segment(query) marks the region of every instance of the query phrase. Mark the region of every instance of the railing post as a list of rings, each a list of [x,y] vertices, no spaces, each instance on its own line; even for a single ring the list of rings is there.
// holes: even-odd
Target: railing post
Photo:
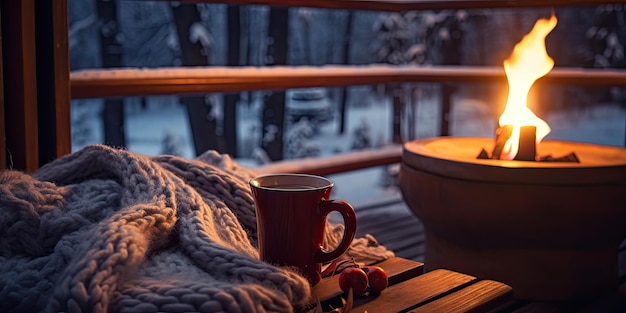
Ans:
[[[39,1],[35,1],[37,71],[37,92],[39,164],[41,166],[59,157],[71,153],[70,85],[69,76],[68,0],[59,0]]]
[[[0,83],[0,146],[0,170],[3,170],[7,168],[7,163],[6,158],[7,154],[5,125],[6,125],[5,119],[4,98],[4,84]],[[3,45],[2,39],[2,28],[0,22],[0,82],[5,82],[4,81],[4,76],[2,63],[3,63],[2,49]],[[0,15],[0,21],[2,18]]]
[[[12,0],[2,0],[0,10],[2,27],[4,103],[5,112],[6,143],[9,167],[20,170],[29,171],[36,170],[39,164],[38,153],[37,93],[36,71],[35,32],[35,0],[16,1]]]
[[[450,136],[450,122],[451,100],[452,94],[454,90],[453,86],[447,83],[444,83],[441,88],[441,104],[440,127],[440,136]]]
[[[392,101],[393,105],[392,114],[392,142],[397,144],[401,144],[403,142],[401,129],[402,123],[402,115],[404,95],[403,94],[403,90],[397,86],[394,86],[392,92]]]

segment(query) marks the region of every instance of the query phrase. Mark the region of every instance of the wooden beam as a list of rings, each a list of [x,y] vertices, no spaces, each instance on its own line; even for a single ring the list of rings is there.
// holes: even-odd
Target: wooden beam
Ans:
[[[543,7],[572,6],[580,6],[606,4],[615,4],[626,3],[624,0],[613,1],[581,0],[481,0],[299,0],[296,6],[303,7],[309,7],[335,9],[345,9],[364,10],[387,11],[433,10],[446,9],[469,9],[502,8]],[[294,0],[231,0],[229,4],[267,5],[278,6],[294,6]],[[180,2],[203,3],[223,3],[223,0],[184,0]]]
[[[69,79],[69,52],[68,27],[68,0],[36,1],[36,12],[37,86],[39,138],[39,166],[71,152],[70,86]]]
[[[313,159],[301,159],[280,161],[257,167],[254,170],[261,174],[280,173],[302,173],[320,175],[327,175],[345,172],[377,166],[381,166],[393,164],[401,162],[402,150],[402,145],[393,145],[388,147],[375,150],[366,150],[346,153],[328,157],[317,157]]]
[[[263,67],[208,67],[140,69],[134,68],[110,70],[102,69],[77,71],[70,73],[72,98],[90,98],[169,94],[202,94],[210,92],[219,92],[282,89],[325,86],[343,86],[408,82],[413,83],[425,82],[448,83],[506,83],[505,71],[500,67],[445,66],[429,67],[378,65],[351,66],[343,65],[314,67],[310,66],[293,67],[289,66]],[[594,86],[626,86],[626,70],[605,70],[574,68],[556,68],[545,77],[539,80],[540,83]]]
[[[0,83],[0,170],[4,170],[7,166],[6,157],[7,152],[6,147],[6,134],[5,129],[6,121],[5,123],[4,104],[4,84]],[[0,24],[0,82],[4,82],[3,68],[2,63],[2,32],[1,21]],[[0,21],[2,18],[0,15]]]
[[[53,16],[53,29],[54,43],[53,50],[55,91],[54,96],[56,105],[55,118],[56,123],[55,127],[56,137],[56,158],[71,153],[71,115],[70,111],[71,107],[70,82],[69,74],[70,70],[69,35],[68,31],[69,27],[69,11],[68,0],[55,0],[52,14]]]
[[[27,171],[32,171],[38,168],[38,132],[37,109],[36,55],[35,46],[35,0],[14,1],[10,0],[2,0],[0,8],[2,28],[3,64],[3,71],[6,143],[12,168]]]

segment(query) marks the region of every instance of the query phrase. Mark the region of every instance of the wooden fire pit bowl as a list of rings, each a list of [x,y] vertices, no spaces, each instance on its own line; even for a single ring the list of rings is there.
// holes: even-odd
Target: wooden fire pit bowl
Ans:
[[[412,141],[405,144],[399,182],[405,200],[412,211],[424,224],[426,232],[425,264],[427,269],[445,268],[469,274],[481,278],[497,280],[512,285],[516,299],[563,300],[593,296],[617,287],[617,252],[619,244],[626,236],[626,149],[579,143],[547,141],[537,147],[538,156],[550,155],[558,157],[574,151],[582,163],[527,162],[521,161],[476,160],[481,147],[489,151],[493,145],[493,138],[444,137]]]

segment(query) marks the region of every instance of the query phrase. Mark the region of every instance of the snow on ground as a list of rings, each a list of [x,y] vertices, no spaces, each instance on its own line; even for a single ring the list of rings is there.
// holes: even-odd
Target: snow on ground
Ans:
[[[127,142],[129,150],[138,152],[149,155],[157,155],[163,153],[162,141],[167,134],[172,135],[179,143],[180,155],[189,158],[193,157],[194,154],[193,143],[189,126],[186,112],[182,106],[176,106],[157,110],[151,110],[143,112],[135,113],[129,116],[126,122],[127,132]]]
[[[604,103],[593,107],[578,110],[553,112],[545,119],[553,130],[545,139],[553,139],[584,142],[591,143],[624,147],[626,141],[625,137],[626,131],[626,107],[608,103]]]

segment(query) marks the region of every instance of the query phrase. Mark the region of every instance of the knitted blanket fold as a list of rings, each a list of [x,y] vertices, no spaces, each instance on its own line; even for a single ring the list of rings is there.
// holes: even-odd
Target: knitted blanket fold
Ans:
[[[101,145],[93,145],[47,164],[31,175],[9,170],[0,172],[0,312],[291,312],[311,302],[311,290],[305,278],[288,268],[277,267],[260,261],[256,247],[256,222],[254,205],[248,183],[255,175],[253,170],[240,166],[227,156],[210,151],[193,160],[172,156],[150,157]],[[351,250],[346,252],[362,262],[371,262],[391,257],[393,253],[378,245],[369,237],[354,240]],[[329,224],[326,230],[327,245],[331,246],[341,239],[342,226]]]

